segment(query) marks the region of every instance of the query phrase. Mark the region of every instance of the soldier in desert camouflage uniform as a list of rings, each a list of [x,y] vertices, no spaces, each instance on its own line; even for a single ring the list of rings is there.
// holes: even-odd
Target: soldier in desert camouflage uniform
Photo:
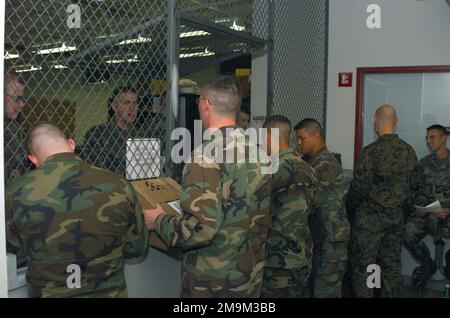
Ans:
[[[24,145],[24,141],[23,134],[20,127],[20,123],[16,119],[25,102],[24,95],[24,82],[20,80],[14,72],[6,71],[4,78],[4,152],[5,174],[5,183],[12,180],[16,177],[25,173],[29,166],[26,155],[26,151]]]
[[[401,282],[401,253],[402,239],[405,216],[410,214],[414,210],[413,205],[420,183],[420,165],[417,159],[413,148],[396,135],[395,131],[398,120],[395,109],[392,105],[383,105],[377,109],[374,118],[376,130],[379,136],[377,140],[364,148],[354,170],[354,177],[349,190],[346,203],[349,211],[352,215],[351,252],[352,289],[355,297],[374,297],[374,290],[367,287],[368,266],[372,264],[379,265],[381,270],[381,297],[399,297]]]
[[[308,217],[315,203],[315,189],[317,180],[314,170],[305,162],[294,154],[293,150],[289,148],[291,137],[291,123],[285,116],[275,115],[266,120],[263,127],[268,129],[266,133],[268,149],[272,157],[279,156],[279,169],[273,176],[272,185],[272,204],[271,208],[272,226],[269,232],[269,237],[267,245],[267,256],[264,275],[262,297],[272,298],[277,297],[289,298],[294,297],[308,297],[308,280],[311,270],[313,244],[308,222]],[[270,148],[272,138],[276,138],[279,150]],[[279,137],[272,134],[273,129],[278,129]]]
[[[430,252],[422,240],[427,235],[432,235],[435,242],[443,238],[450,238],[450,153],[446,146],[447,142],[447,132],[444,126],[434,125],[427,128],[427,144],[429,148],[433,153],[425,157],[420,160],[423,170],[421,182],[421,190],[415,203],[420,206],[425,206],[437,200],[440,201],[442,208],[440,212],[436,214],[428,214],[422,217],[412,215],[405,227],[405,240],[404,244],[414,257],[420,262],[420,266],[415,269],[413,273],[413,287],[420,288],[425,286],[426,282],[435,272],[437,267],[430,255]],[[450,281],[450,249],[446,255],[446,262],[445,275]]]
[[[74,142],[66,139],[62,132],[54,125],[43,123],[32,128],[27,138],[27,147],[30,153],[29,158],[38,168],[17,179],[8,186],[6,192],[7,236],[8,250],[18,255],[19,263],[28,266],[27,278],[29,297],[127,297],[127,290],[124,275],[124,259],[144,255],[148,247],[147,234],[141,209],[135,191],[127,181],[115,174],[86,164],[74,152]],[[67,281],[71,272],[66,272],[70,264],[79,265],[81,288],[69,288]]]
[[[240,89],[233,79],[217,78],[203,88],[199,100],[199,112],[204,128],[210,128],[217,134],[222,134],[213,142],[207,141],[193,151],[190,162],[184,167],[180,203],[183,210],[183,216],[168,216],[159,205],[156,209],[144,211],[148,228],[153,228],[168,245],[178,248],[183,252],[182,263],[182,297],[260,297],[265,257],[265,245],[270,224],[269,210],[271,174],[262,174],[263,169],[264,152],[261,160],[249,160],[248,155],[259,148],[245,137],[242,149],[234,140],[244,136],[236,129],[235,120],[241,101]],[[237,154],[242,153],[243,147],[245,152],[244,162],[237,163],[238,156],[231,162],[225,161],[227,151]],[[217,146],[216,151],[210,150],[213,144]],[[222,154],[223,162],[216,158]]]
[[[342,294],[342,282],[347,264],[347,246],[349,239],[350,226],[346,216],[346,211],[344,201],[345,190],[343,186],[343,173],[342,168],[335,156],[326,148],[320,123],[313,119],[303,119],[295,128],[298,144],[301,151],[308,159],[307,161],[316,172],[318,181],[316,207],[309,220],[310,227],[313,234],[314,247],[313,270],[311,277],[311,291],[313,296],[319,298],[340,298]]]

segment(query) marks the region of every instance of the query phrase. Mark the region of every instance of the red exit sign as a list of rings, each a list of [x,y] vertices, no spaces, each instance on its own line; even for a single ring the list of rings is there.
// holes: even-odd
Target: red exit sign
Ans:
[[[352,87],[352,72],[340,72],[338,75],[338,86],[341,87]]]

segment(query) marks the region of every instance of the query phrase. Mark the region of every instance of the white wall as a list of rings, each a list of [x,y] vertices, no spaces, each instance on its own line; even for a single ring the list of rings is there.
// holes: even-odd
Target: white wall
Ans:
[[[406,0],[330,0],[329,15],[328,85],[327,108],[327,144],[331,150],[342,154],[343,165],[344,169],[353,169],[356,91],[356,67],[408,66],[431,65],[450,65],[450,8],[444,0],[430,0],[426,1]],[[368,4],[378,4],[381,8],[381,29],[369,29],[365,23],[369,15],[366,11]],[[402,274],[410,275],[417,263],[412,259],[408,252],[402,250]],[[338,72],[353,72],[353,88],[338,88]],[[425,240],[434,258],[434,248],[430,235]],[[438,273],[432,278],[441,278]]]
[[[330,0],[329,16],[328,96],[327,101],[327,144],[331,150],[342,154],[343,165],[344,169],[353,169],[353,163],[355,118],[356,86],[356,67],[406,66],[429,65],[450,65],[450,8],[444,0],[430,0],[426,1],[408,0]],[[378,4],[381,8],[381,29],[369,29],[365,23],[369,15],[366,11],[367,6],[373,3]],[[337,82],[339,72],[353,72],[354,83],[352,88],[339,88]]]
[[[259,50],[261,51],[254,52],[252,56],[252,64],[251,87],[251,115],[252,117],[251,126],[255,128],[261,128],[267,114],[267,83],[268,59],[266,50]]]

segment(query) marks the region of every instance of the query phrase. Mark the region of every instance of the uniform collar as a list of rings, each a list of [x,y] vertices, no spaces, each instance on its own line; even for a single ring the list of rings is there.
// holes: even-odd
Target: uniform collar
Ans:
[[[448,161],[450,162],[450,151],[447,149],[448,152],[447,157],[446,157],[442,159],[438,158],[438,157],[436,153],[433,153],[432,156],[433,161],[439,162],[443,162]]]
[[[236,125],[230,125],[226,126],[223,126],[219,128],[216,128],[222,131],[224,133],[225,133],[227,129],[232,129],[234,130],[240,128]]]
[[[44,165],[51,163],[63,161],[82,161],[78,155],[74,153],[70,152],[65,152],[63,153],[58,153],[51,156],[47,158],[47,159],[44,163]]]
[[[311,162],[315,159],[321,154],[329,150],[327,148],[326,146],[318,150],[315,154],[311,156],[309,161]]]
[[[123,134],[128,134],[128,133],[133,131],[134,129],[134,127],[133,127],[129,130],[121,129],[123,128],[118,127],[114,119],[112,119],[108,121],[107,126],[109,129],[116,130]]]
[[[391,133],[389,134],[385,134],[381,136],[378,137],[379,140],[387,140],[398,139],[398,135],[395,133]]]
[[[227,126],[217,127],[213,127],[209,128],[209,131],[213,132],[212,133],[216,131],[220,131],[224,139],[225,138],[231,133],[231,134],[240,128],[236,125],[229,125]]]

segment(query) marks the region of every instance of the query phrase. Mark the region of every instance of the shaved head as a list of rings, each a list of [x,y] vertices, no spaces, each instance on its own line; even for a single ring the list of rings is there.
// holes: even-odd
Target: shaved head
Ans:
[[[297,130],[304,129],[311,134],[317,134],[323,141],[324,139],[323,133],[321,125],[317,120],[310,118],[306,118],[301,121],[296,125],[294,129],[297,131]]]
[[[379,136],[386,134],[390,134],[395,132],[398,121],[396,111],[394,106],[390,104],[386,104],[381,106],[377,109],[375,113],[374,118],[375,129]]]
[[[294,129],[296,133],[298,149],[304,154],[312,156],[318,151],[326,146],[323,131],[320,123],[316,120],[312,118],[305,118],[296,125]]]
[[[279,135],[280,141],[283,141],[289,144],[291,135],[291,123],[288,118],[285,117],[281,115],[274,115],[268,118],[267,118],[263,125],[263,128],[267,128],[269,130],[273,128],[278,128],[279,130]]]
[[[381,106],[376,110],[375,115],[377,118],[384,122],[395,121],[397,117],[395,107],[389,104],[386,104]]]
[[[27,136],[26,143],[27,149],[30,154],[36,154],[46,148],[52,147],[52,145],[63,143],[67,143],[68,141],[65,136],[59,128],[54,125],[50,123],[40,123],[31,128]]]
[[[202,95],[206,98],[210,99],[211,104],[214,105],[215,112],[219,114],[231,115],[235,118],[237,113],[240,108],[242,95],[240,86],[234,78],[226,77],[219,77],[212,80],[212,81],[202,88]]]
[[[58,153],[73,152],[74,148],[74,144],[73,140],[68,140],[60,129],[52,123],[39,123],[31,128],[26,139],[26,146],[29,153],[30,160],[37,166],[43,163],[48,157]],[[37,162],[35,162],[31,157],[35,158]]]

